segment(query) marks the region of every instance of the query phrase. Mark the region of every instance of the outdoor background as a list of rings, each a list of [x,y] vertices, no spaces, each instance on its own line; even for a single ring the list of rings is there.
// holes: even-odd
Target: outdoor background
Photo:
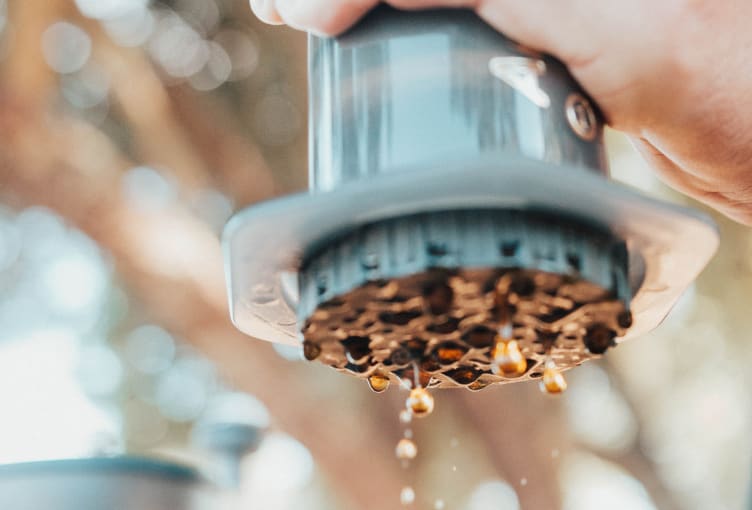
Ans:
[[[751,478],[752,358],[750,295],[752,288],[752,237],[749,230],[718,217],[723,237],[720,253],[659,331],[611,351],[603,362],[587,364],[569,373],[570,389],[562,399],[543,397],[534,385],[516,385],[479,392],[451,391],[437,394],[436,414],[413,427],[421,455],[406,472],[393,456],[401,431],[397,416],[405,395],[396,389],[376,396],[362,382],[300,360],[300,353],[243,337],[229,323],[218,235],[232,212],[258,201],[306,188],[306,37],[285,28],[263,26],[253,18],[246,0],[0,0],[0,463],[121,453],[146,454],[203,467],[208,457],[190,444],[190,429],[197,420],[222,418],[253,422],[264,418],[259,401],[267,408],[272,426],[259,452],[247,459],[240,494],[242,508],[376,510],[398,507],[401,486],[415,486],[417,507],[471,510],[651,510],[744,510]],[[623,138],[608,135],[616,178],[669,201],[687,201],[655,180]]]

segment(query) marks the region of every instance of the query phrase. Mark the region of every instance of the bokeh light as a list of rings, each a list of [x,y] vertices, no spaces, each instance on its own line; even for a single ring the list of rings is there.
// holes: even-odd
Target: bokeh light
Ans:
[[[94,107],[101,104],[107,100],[110,86],[109,77],[106,73],[96,66],[88,65],[79,71],[61,78],[60,86],[63,97],[73,106],[80,109],[86,109]]]
[[[84,67],[90,56],[92,49],[92,44],[89,35],[76,25],[63,21],[52,24],[44,33],[41,42],[44,55],[48,65],[57,72],[66,74],[78,71]]]
[[[151,0],[74,0],[81,13],[88,17],[103,20],[109,20],[116,19],[129,14],[134,11],[144,10]]]
[[[216,383],[214,370],[208,363],[197,358],[187,358],[179,360],[165,373],[158,380],[156,390],[156,402],[161,412],[167,417],[176,422],[189,422],[198,418],[204,409],[210,393],[214,388]]]
[[[228,423],[249,425],[263,430],[269,427],[270,423],[270,416],[267,407],[261,402],[253,396],[242,393],[229,391],[218,393],[209,400],[201,420],[216,423]]]
[[[263,442],[257,452],[246,460],[245,466],[247,484],[244,489],[249,495],[265,499],[271,506],[283,504],[287,499],[295,497],[296,492],[302,490],[311,482],[314,471],[314,462],[310,453],[302,444],[291,437],[281,433],[271,433]]]
[[[502,481],[487,481],[480,484],[476,487],[471,495],[467,504],[464,510],[484,510],[492,508],[496,510],[520,510],[518,497],[514,489],[508,484]]]
[[[120,359],[115,351],[107,345],[97,345],[83,346],[79,355],[78,365],[76,370],[79,381],[83,389],[88,395],[96,397],[106,397],[114,394],[119,388],[122,382],[123,370]]]
[[[190,24],[199,30],[204,34],[214,30],[220,22],[221,14],[219,6],[214,1],[196,0],[175,0],[172,7]]]
[[[625,399],[613,385],[607,372],[595,363],[589,363],[572,372],[570,379],[571,386],[565,397],[567,413],[570,424],[579,441],[590,445],[596,449],[610,452],[614,454],[624,453],[632,449],[637,437],[638,426]]]
[[[126,336],[124,353],[127,360],[138,370],[146,374],[159,374],[169,369],[174,360],[176,350],[175,343],[171,335],[163,329],[154,325],[144,325],[133,330]]]
[[[171,205],[176,197],[177,191],[174,185],[160,172],[150,167],[141,166],[130,169],[123,177],[122,182],[123,195],[128,204],[136,209],[147,212],[156,211]]]
[[[174,78],[187,78],[199,72],[208,62],[210,53],[207,43],[195,29],[176,13],[170,10],[162,10],[157,13],[157,24],[149,42],[150,53],[168,75]]]
[[[6,0],[0,0],[0,34],[5,29],[7,22],[7,4]]]
[[[606,508],[613,510],[657,510],[642,484],[618,467],[595,456],[582,453],[578,453],[565,460],[561,468],[562,489],[564,493],[564,510],[602,510]]]
[[[136,47],[146,43],[151,36],[154,30],[156,22],[155,17],[150,9],[142,8],[135,8],[126,11],[116,17],[106,20],[103,25],[109,36],[119,45],[125,47]],[[93,3],[98,0],[87,0]]]
[[[97,265],[95,260],[84,252],[61,253],[44,268],[40,276],[41,292],[45,295],[52,312],[71,315],[95,309],[100,305],[103,294],[106,289],[106,276],[103,272],[103,267]]]
[[[214,36],[213,40],[223,48],[230,60],[231,66],[231,70],[228,79],[234,81],[241,80],[248,77],[255,71],[259,64],[259,51],[258,44],[251,34],[235,29],[222,29]]]
[[[0,210],[0,278],[2,278],[2,272],[10,268],[16,262],[21,251],[22,244],[19,230],[13,221],[8,212]]]
[[[227,81],[232,73],[232,62],[229,56],[222,46],[215,42],[210,41],[205,44],[208,51],[207,58],[202,68],[190,77],[189,83],[197,90],[204,91],[209,91],[218,87]]]
[[[103,435],[115,438],[120,438],[120,425],[117,418],[101,410],[82,393],[76,378],[77,360],[79,346],[76,332],[64,329],[38,329],[33,334],[0,344],[0,400],[3,406],[2,433],[0,437],[0,463],[86,456],[96,453],[95,447]]]

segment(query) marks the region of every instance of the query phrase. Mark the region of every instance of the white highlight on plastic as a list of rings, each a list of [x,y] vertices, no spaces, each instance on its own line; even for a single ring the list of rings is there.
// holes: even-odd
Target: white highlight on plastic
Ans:
[[[546,65],[543,60],[525,57],[507,56],[492,58],[489,62],[489,69],[492,74],[525,96],[536,105],[542,108],[549,108],[551,104],[548,94],[540,88],[539,77],[546,73]]]

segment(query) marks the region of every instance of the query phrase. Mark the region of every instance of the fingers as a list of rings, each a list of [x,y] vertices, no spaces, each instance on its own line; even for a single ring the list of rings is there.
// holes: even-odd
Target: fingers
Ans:
[[[510,38],[534,49],[558,55],[560,48],[559,42],[561,29],[558,25],[562,25],[565,18],[560,13],[568,8],[571,0],[527,0],[523,1],[515,0],[478,0],[476,8],[478,14],[489,24]]]
[[[459,8],[475,8],[482,2],[479,0],[385,0],[386,2],[395,7],[401,9],[410,10],[432,8],[436,7]]]
[[[697,200],[719,211],[730,218],[742,224],[752,225],[752,197],[746,196],[745,189],[738,193],[722,192],[717,190],[715,185],[709,183],[687,172],[644,138],[629,137],[635,147],[663,182],[676,190]]]
[[[251,0],[251,5],[254,12],[262,21],[274,24],[286,23],[291,27],[320,34],[331,35],[336,35],[348,29],[371,9],[381,2],[378,0]],[[480,0],[385,0],[396,8],[410,10],[437,7],[476,7]]]
[[[513,39],[533,48],[557,54],[571,52],[562,43],[572,39],[571,24],[565,21],[572,18],[573,0],[384,0],[396,8],[408,10],[442,7],[475,9],[487,22]],[[260,19],[273,24],[285,23],[295,28],[328,35],[336,35],[346,30],[380,2],[376,0],[251,0],[252,8]]]
[[[529,47],[553,54],[567,62],[589,59],[593,51],[592,41],[576,34],[582,32],[582,11],[589,9],[591,4],[598,6],[599,0],[383,0],[396,8],[410,10],[447,7],[452,8],[472,8],[490,24],[511,38]],[[336,35],[346,30],[380,2],[376,0],[251,0],[251,6],[261,20],[274,24],[285,23],[295,28],[325,35]]]
[[[265,23],[277,25],[284,23],[277,10],[275,0],[250,0],[251,9],[258,18]]]
[[[323,35],[336,35],[346,30],[370,10],[379,3],[379,0],[276,0],[277,12],[283,21],[292,27]]]
[[[635,148],[647,162],[657,175],[663,182],[676,190],[688,195],[696,195],[699,191],[696,185],[692,183],[688,175],[676,164],[647,140],[640,137],[630,137],[630,140]]]

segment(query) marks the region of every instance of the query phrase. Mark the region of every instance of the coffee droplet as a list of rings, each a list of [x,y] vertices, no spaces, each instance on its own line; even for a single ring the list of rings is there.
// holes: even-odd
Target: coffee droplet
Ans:
[[[507,341],[498,341],[494,351],[494,371],[508,377],[519,376],[523,375],[527,369],[527,360],[522,354],[517,341],[513,340]]]
[[[423,417],[431,414],[434,408],[434,398],[426,389],[419,387],[411,390],[410,394],[406,401],[406,408],[411,411],[412,414],[418,417]]]
[[[565,378],[561,372],[552,361],[548,361],[545,366],[543,376],[540,385],[541,391],[550,394],[562,394],[567,388],[567,384]]]
[[[405,409],[400,412],[399,419],[401,423],[406,424],[410,423],[412,420],[412,411],[409,409]]]
[[[376,393],[381,393],[387,390],[389,386],[390,382],[389,378],[383,375],[379,374],[374,374],[369,377],[368,380],[369,387]]]
[[[415,493],[412,487],[406,486],[401,491],[400,496],[400,500],[402,505],[411,505],[415,500]]]
[[[416,444],[412,440],[407,438],[403,438],[397,444],[395,452],[398,459],[403,460],[411,460],[416,457],[418,452]]]

